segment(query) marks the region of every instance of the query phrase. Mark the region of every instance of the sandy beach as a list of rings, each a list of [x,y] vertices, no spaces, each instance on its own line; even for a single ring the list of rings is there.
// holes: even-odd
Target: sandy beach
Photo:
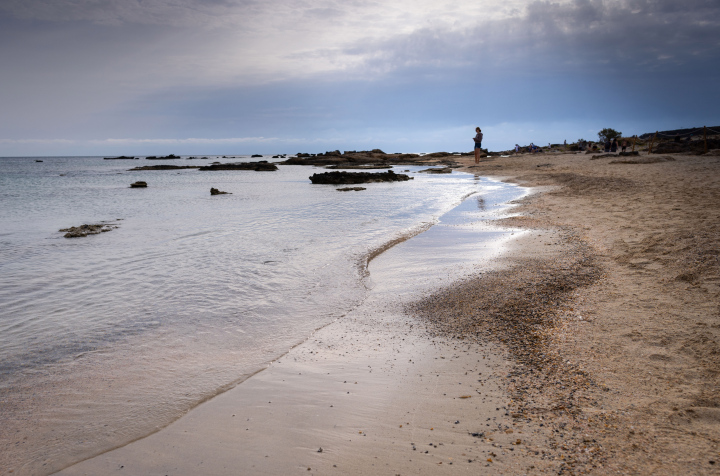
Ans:
[[[322,329],[266,369],[231,390],[198,407],[168,427],[148,437],[63,470],[59,474],[326,474],[559,474],[717,474],[720,464],[719,321],[720,156],[640,156],[635,164],[583,154],[544,154],[485,158],[476,166],[471,157],[463,157],[465,170],[532,187],[534,192],[517,204],[517,215],[498,224],[518,231],[507,252],[473,276],[407,300],[380,292],[353,312]]]

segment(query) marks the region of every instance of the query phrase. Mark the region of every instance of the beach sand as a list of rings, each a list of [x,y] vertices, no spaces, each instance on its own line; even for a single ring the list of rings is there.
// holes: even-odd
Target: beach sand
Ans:
[[[408,300],[378,294],[347,316],[324,328],[263,371],[199,407],[158,433],[63,470],[60,475],[101,474],[440,474],[462,472],[481,474],[718,474],[720,465],[720,365],[720,157],[676,155],[667,160],[625,165],[583,154],[541,154],[485,159],[475,167],[472,157],[463,158],[469,171],[534,187],[537,192],[518,202],[517,215],[500,223],[521,232],[494,268]]]

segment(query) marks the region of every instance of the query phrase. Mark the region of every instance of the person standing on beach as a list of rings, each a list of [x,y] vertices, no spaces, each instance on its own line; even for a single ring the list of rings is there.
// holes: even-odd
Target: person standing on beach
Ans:
[[[482,144],[483,135],[480,128],[476,126],[476,135],[474,138],[475,145],[474,150],[475,163],[477,164],[479,163],[480,153],[482,151],[481,142]]]

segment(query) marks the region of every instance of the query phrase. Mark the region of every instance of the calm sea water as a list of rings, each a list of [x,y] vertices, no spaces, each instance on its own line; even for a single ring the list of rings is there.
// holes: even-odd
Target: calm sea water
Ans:
[[[21,474],[48,474],[66,465],[144,436],[166,425],[192,407],[244,379],[310,335],[313,330],[340,317],[361,303],[375,285],[391,291],[394,281],[421,280],[429,266],[445,266],[457,273],[490,243],[507,237],[508,233],[481,229],[476,225],[506,210],[508,201],[524,195],[522,188],[463,173],[436,175],[418,173],[420,167],[398,166],[396,172],[409,171],[413,182],[368,185],[363,192],[337,192],[333,186],[311,185],[307,177],[320,169],[298,166],[281,166],[277,172],[231,171],[127,171],[133,166],[164,163],[200,166],[213,161],[110,161],[97,157],[49,157],[45,158],[0,158],[0,425],[0,466],[15,468]],[[103,222],[118,225],[112,232],[67,240],[58,229]],[[375,257],[386,265],[368,276],[366,262]],[[148,182],[148,189],[130,189],[129,184],[140,179]],[[211,186],[233,194],[210,197]],[[423,231],[400,246],[390,246]],[[215,159],[223,162],[248,161],[244,159]]]

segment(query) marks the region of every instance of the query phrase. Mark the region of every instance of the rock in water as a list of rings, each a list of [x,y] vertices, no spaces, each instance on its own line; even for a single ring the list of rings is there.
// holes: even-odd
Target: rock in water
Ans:
[[[85,237],[92,234],[97,234],[110,231],[118,226],[110,224],[84,224],[84,225],[58,230],[61,232],[66,232],[64,237],[67,238]]]
[[[362,191],[367,189],[363,187],[344,187],[346,188],[341,188],[335,189],[338,191]]]
[[[138,181],[133,183],[129,186],[132,188],[147,188],[147,182],[143,181]]]
[[[201,166],[184,166],[170,165],[164,164],[162,165],[140,166],[127,170],[130,171],[153,170],[167,170],[188,169],[196,169]]]
[[[210,190],[210,194],[213,195],[229,194],[228,192],[220,191],[219,190],[215,188],[211,188]]]
[[[180,156],[178,156],[173,154],[169,154],[171,155],[158,157],[159,156],[150,156],[146,157],[146,160],[169,160],[180,159]]]
[[[277,166],[266,161],[261,161],[257,162],[244,162],[236,163],[216,164],[212,164],[209,166],[200,167],[199,170],[203,171],[226,170],[243,170],[266,171],[274,171],[278,170]]]
[[[356,184],[380,182],[391,182],[412,180],[412,178],[404,174],[396,174],[392,170],[382,173],[356,172],[344,172],[338,171],[322,173],[316,173],[309,178],[313,184],[330,184],[334,185],[347,184]]]
[[[452,173],[452,169],[448,167],[443,168],[427,169],[419,171],[420,173],[441,174],[447,174]]]

